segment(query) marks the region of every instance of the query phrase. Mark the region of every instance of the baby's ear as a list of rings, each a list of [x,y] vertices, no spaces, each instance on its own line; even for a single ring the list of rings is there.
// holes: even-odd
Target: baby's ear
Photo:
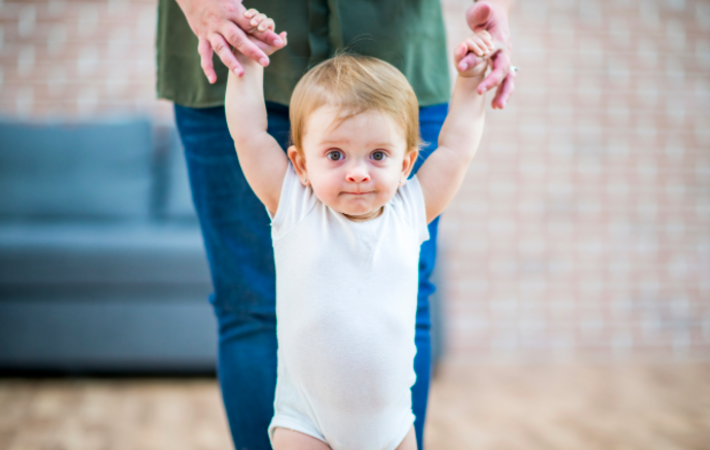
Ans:
[[[302,181],[305,177],[307,180],[307,174],[305,158],[303,156],[293,144],[287,149],[287,154],[293,166],[295,171]]]

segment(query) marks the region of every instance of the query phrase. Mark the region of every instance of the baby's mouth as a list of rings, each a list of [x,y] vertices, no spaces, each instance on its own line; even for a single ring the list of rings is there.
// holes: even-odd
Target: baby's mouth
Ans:
[[[359,192],[359,191],[357,192],[344,192],[344,194],[351,195],[355,195],[357,196],[369,194],[373,192],[374,191],[365,191]]]

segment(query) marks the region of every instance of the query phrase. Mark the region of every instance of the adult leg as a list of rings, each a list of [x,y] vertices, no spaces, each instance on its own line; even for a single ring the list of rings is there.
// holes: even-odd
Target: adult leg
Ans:
[[[194,204],[199,218],[214,288],[211,299],[219,323],[219,348],[218,375],[235,449],[266,450],[271,448],[267,431],[272,416],[276,378],[275,277],[269,220],[265,210],[248,185],[239,166],[222,107],[198,109],[175,105],[176,122],[184,146]],[[274,134],[284,133],[276,127]]]
[[[423,435],[431,373],[431,336],[430,331],[431,325],[429,305],[429,296],[434,292],[435,288],[430,278],[434,268],[436,257],[436,245],[439,217],[429,224],[430,239],[422,244],[420,255],[419,270],[419,285],[415,340],[417,349],[414,365],[417,378],[416,382],[412,388],[412,401],[413,409],[416,419],[414,424],[418,448],[423,450]],[[420,108],[420,127],[422,138],[428,144],[421,149],[419,157],[412,172],[416,173],[426,159],[438,146],[438,137],[448,110],[448,104],[443,104]]]

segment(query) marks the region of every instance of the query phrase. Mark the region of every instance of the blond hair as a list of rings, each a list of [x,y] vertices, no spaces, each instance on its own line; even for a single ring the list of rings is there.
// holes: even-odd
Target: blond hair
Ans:
[[[297,84],[292,95],[290,106],[291,142],[302,154],[306,123],[309,115],[322,106],[332,106],[338,109],[337,125],[363,112],[375,110],[389,115],[403,130],[408,152],[419,149],[423,143],[420,137],[419,126],[419,109],[416,95],[404,75],[395,67],[384,61],[371,57],[342,53],[319,64],[306,73]]]

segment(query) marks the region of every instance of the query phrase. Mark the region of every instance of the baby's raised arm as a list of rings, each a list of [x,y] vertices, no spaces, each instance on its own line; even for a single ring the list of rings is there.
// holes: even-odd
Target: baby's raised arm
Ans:
[[[277,210],[281,188],[288,165],[288,158],[275,139],[267,133],[267,117],[263,91],[263,67],[236,51],[235,56],[244,69],[243,77],[239,77],[230,71],[227,86],[225,101],[225,112],[230,133],[233,139],[241,168],[252,190],[273,216]],[[273,27],[273,21],[254,10],[247,10],[244,15],[252,19],[251,23],[254,28]],[[253,39],[251,40],[269,56],[277,49],[268,46],[260,41]],[[286,33],[284,32],[280,36],[286,43]]]
[[[459,44],[454,53],[454,60],[459,74],[456,81],[447,117],[440,132],[438,149],[430,155],[417,174],[425,199],[427,221],[430,222],[440,215],[453,198],[462,182],[469,164],[475,155],[483,132],[485,95],[479,95],[476,88],[486,76],[487,60],[473,67],[465,67],[466,63],[461,60],[471,51],[479,56],[489,55],[493,49],[493,44],[489,34],[485,30],[474,34]]]

